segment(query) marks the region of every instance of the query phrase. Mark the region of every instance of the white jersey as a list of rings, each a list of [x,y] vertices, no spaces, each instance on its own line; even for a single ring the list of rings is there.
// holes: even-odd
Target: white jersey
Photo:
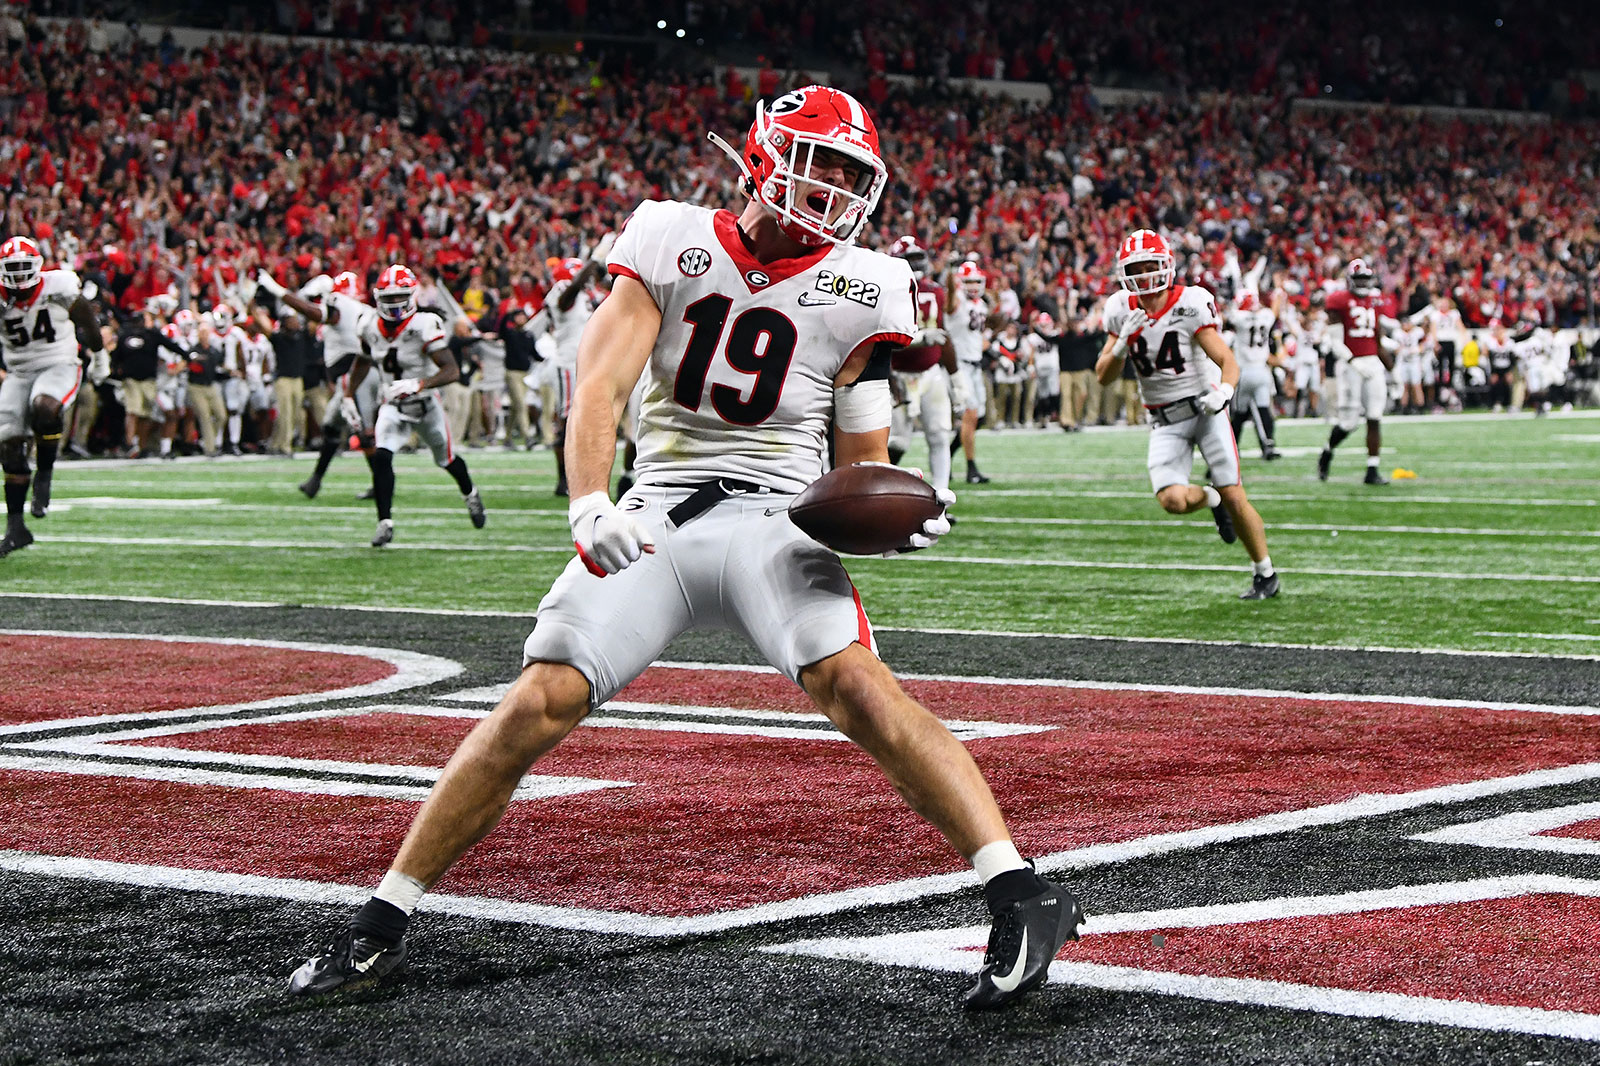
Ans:
[[[1527,337],[1514,343],[1513,349],[1518,362],[1526,373],[1531,368],[1543,369],[1549,362],[1552,352],[1552,336],[1548,330],[1541,327],[1532,330]]]
[[[985,324],[989,311],[986,301],[980,297],[974,298],[959,290],[955,296],[954,308],[946,316],[946,327],[959,362],[981,364],[985,338]]]
[[[639,279],[662,312],[661,326],[646,372],[649,380],[639,418],[637,470],[641,484],[692,484],[724,477],[740,479],[784,492],[798,492],[823,473],[827,433],[834,410],[833,381],[853,350],[876,341],[905,347],[916,330],[915,284],[906,261],[854,246],[824,246],[799,258],[762,264],[743,245],[734,214],[672,201],[644,201],[629,220],[608,259],[611,274]]]
[[[30,297],[15,303],[0,299],[0,345],[6,366],[13,370],[32,372],[54,366],[75,364],[79,361],[77,336],[68,310],[81,295],[81,284],[76,274],[69,270],[46,270],[41,273],[39,285]]]
[[[570,309],[563,312],[559,306],[559,298],[573,283],[570,279],[554,283],[545,298],[544,310],[548,311],[557,348],[559,365],[570,369],[576,367],[579,343],[584,328],[594,311],[594,305],[587,291],[578,293]]]
[[[1405,325],[1398,329],[1394,336],[1397,360],[1416,361],[1421,357],[1426,336],[1425,330],[1419,325]]]
[[[1130,340],[1126,357],[1134,368],[1145,405],[1157,406],[1200,395],[1220,380],[1220,370],[1194,340],[1201,330],[1219,328],[1214,298],[1202,287],[1178,285],[1171,290],[1163,307],[1151,317],[1153,321]],[[1103,318],[1106,332],[1117,336],[1132,309],[1135,295],[1122,290],[1108,297]]]
[[[326,324],[322,335],[325,365],[333,366],[346,357],[360,354],[362,331],[368,321],[376,316],[376,312],[372,307],[341,293],[330,293],[325,297],[324,308],[337,313],[337,321]]]
[[[418,311],[402,323],[392,324],[374,314],[365,320],[361,333],[361,339],[372,361],[381,373],[385,383],[403,379],[427,379],[438,369],[431,354],[448,346],[443,320],[434,312]]]
[[[274,352],[269,338],[265,334],[245,335],[240,344],[240,352],[243,362],[246,384],[253,389],[263,386],[270,378]]]
[[[997,384],[1011,384],[1026,381],[1032,362],[1033,342],[1030,335],[1021,335],[1012,339],[1003,333],[994,340],[993,350],[996,357],[994,377]]]
[[[1266,366],[1272,351],[1272,333],[1276,323],[1276,317],[1273,311],[1267,308],[1260,308],[1249,312],[1234,310],[1228,314],[1227,321],[1234,333],[1233,351],[1240,366]]]
[[[223,368],[230,373],[245,369],[246,361],[244,350],[244,343],[248,339],[244,330],[236,324],[221,335],[220,342],[224,354]]]

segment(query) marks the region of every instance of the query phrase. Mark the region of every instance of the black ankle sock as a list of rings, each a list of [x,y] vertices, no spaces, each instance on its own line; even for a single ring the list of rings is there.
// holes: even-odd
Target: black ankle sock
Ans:
[[[313,477],[314,480],[320,481],[325,474],[330,464],[344,444],[331,432],[328,439],[324,441],[318,457]]]
[[[1042,890],[1041,878],[1030,865],[1022,869],[1008,871],[992,878],[983,888],[986,902],[992,914],[998,914],[1009,905],[1039,894]]]
[[[13,481],[8,477],[5,482],[5,489],[6,509],[8,516],[21,516],[27,497],[31,478],[18,481]]]
[[[455,480],[463,496],[470,495],[473,490],[473,484],[463,457],[456,456],[444,468]]]
[[[48,478],[52,471],[58,455],[61,438],[61,434],[57,432],[53,434],[40,434],[36,439],[35,459],[38,474]]]
[[[370,899],[357,911],[350,924],[352,929],[363,936],[391,945],[402,940],[409,926],[410,916],[391,903],[374,897]]]

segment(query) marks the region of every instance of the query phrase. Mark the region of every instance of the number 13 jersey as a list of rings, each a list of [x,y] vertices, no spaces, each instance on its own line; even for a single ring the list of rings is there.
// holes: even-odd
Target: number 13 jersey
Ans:
[[[833,381],[852,351],[867,341],[906,346],[912,338],[916,316],[914,280],[905,261],[849,245],[827,245],[799,258],[761,263],[748,251],[734,215],[673,201],[646,201],[633,213],[608,259],[609,272],[641,281],[662,313],[661,325],[648,366],[639,422],[637,470],[641,484],[690,484],[723,477],[741,479],[782,492],[798,492],[823,473],[826,434],[833,414]]]
[[[1130,340],[1126,357],[1136,372],[1144,404],[1154,407],[1199,395],[1221,380],[1220,370],[1194,340],[1203,329],[1217,329],[1218,321],[1214,298],[1204,288],[1179,285],[1170,290],[1163,306],[1151,316],[1152,321]],[[1133,309],[1134,294],[1122,290],[1107,298],[1103,328],[1113,336],[1119,333]]]

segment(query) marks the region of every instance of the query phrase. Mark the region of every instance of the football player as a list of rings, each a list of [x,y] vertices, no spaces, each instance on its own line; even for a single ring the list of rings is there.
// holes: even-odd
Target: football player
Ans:
[[[398,264],[385,268],[373,290],[377,314],[364,322],[360,335],[362,349],[347,377],[340,403],[353,402],[373,366],[382,374],[382,403],[375,418],[375,447],[369,461],[372,472],[378,523],[371,545],[380,548],[393,540],[392,504],[395,482],[393,458],[414,432],[429,446],[436,464],[452,476],[459,488],[473,527],[484,528],[487,514],[463,458],[454,454],[451,434],[437,388],[459,379],[459,368],[447,344],[445,326],[438,314],[417,309],[418,279],[408,267]]]
[[[910,344],[917,332],[913,280],[906,262],[853,246],[889,179],[871,118],[852,96],[814,85],[759,104],[742,153],[733,153],[751,199],[739,215],[674,201],[646,201],[635,210],[608,259],[615,286],[583,336],[569,435],[570,521],[577,554],[543,600],[523,652],[524,671],[489,717],[475,727],[443,772],[375,894],[331,945],[291,976],[290,994],[316,993],[388,974],[403,958],[409,916],[427,889],[499,821],[529,766],[645,669],[676,635],[692,626],[723,626],[745,635],[844,732],[871,754],[904,798],[974,864],[995,917],[989,952],[966,1004],[974,1009],[1004,1006],[1045,980],[1051,959],[1083,919],[1076,899],[1025,864],[972,757],[936,718],[907,695],[875,653],[869,624],[841,560],[788,521],[786,504],[823,472],[830,421],[839,464],[887,460],[892,349]],[[618,507],[607,495],[619,413],[642,371],[650,375],[640,423],[638,483]],[[926,547],[950,528],[938,516],[903,547]]]
[[[373,448],[372,437],[380,401],[378,375],[368,374],[346,404],[344,400],[346,378],[361,351],[361,334],[376,312],[360,299],[360,283],[356,274],[347,270],[334,277],[323,274],[310,279],[298,292],[291,292],[264,270],[258,276],[258,284],[284,304],[324,327],[322,338],[326,379],[335,383],[333,403],[329,403],[322,419],[322,445],[312,475],[297,487],[307,498],[315,498],[330,464],[352,435],[357,436],[370,464]]]
[[[945,309],[946,326],[958,361],[958,374],[963,380],[965,403],[960,431],[960,441],[967,463],[966,481],[973,484],[989,483],[990,479],[979,471],[975,458],[976,429],[987,410],[987,393],[982,366],[986,337],[985,332],[990,309],[985,296],[986,276],[976,262],[964,261],[946,279],[947,299]]]
[[[937,489],[948,490],[951,473],[953,431],[952,409],[965,410],[968,405],[965,382],[960,378],[954,347],[944,325],[945,294],[943,288],[929,276],[930,266],[927,252],[914,236],[906,235],[893,242],[889,255],[905,260],[916,280],[917,333],[908,347],[896,351],[891,364],[907,402],[895,406],[891,427],[889,451],[892,461],[897,463],[909,444],[913,424],[920,422],[929,450],[929,480]]]
[[[1117,278],[1122,290],[1107,297],[1103,318],[1108,337],[1095,368],[1101,384],[1110,385],[1119,378],[1126,360],[1134,367],[1141,396],[1152,423],[1147,465],[1157,500],[1168,513],[1187,514],[1209,506],[1224,542],[1242,541],[1253,564],[1252,586],[1240,598],[1257,601],[1278,595],[1279,581],[1270,559],[1262,520],[1247,498],[1243,488],[1235,437],[1225,411],[1234,397],[1240,368],[1221,334],[1213,296],[1198,286],[1174,285],[1175,260],[1165,239],[1151,230],[1137,230],[1124,240],[1118,255]],[[1188,483],[1196,446],[1209,466],[1210,486]]]
[[[1387,374],[1394,369],[1394,359],[1385,333],[1394,323],[1373,269],[1362,259],[1354,259],[1347,268],[1346,287],[1326,296],[1330,338],[1337,357],[1337,421],[1317,462],[1318,479],[1327,480],[1334,450],[1365,418],[1366,426],[1367,464],[1364,482],[1369,485],[1385,485],[1387,481],[1380,472],[1381,420],[1387,398]]]
[[[557,356],[546,373],[551,376],[554,432],[554,450],[557,478],[554,495],[568,497],[568,484],[565,463],[566,424],[570,408],[580,340],[585,326],[600,301],[591,296],[590,287],[605,272],[606,258],[615,240],[614,234],[606,234],[597,244],[588,262],[574,258],[561,261],[553,271],[553,283],[546,295],[544,305],[526,328],[536,335],[548,326],[555,341]]]
[[[1247,422],[1253,422],[1263,459],[1271,461],[1282,458],[1275,445],[1273,400],[1276,392],[1273,368],[1283,364],[1283,358],[1278,349],[1277,315],[1274,309],[1262,306],[1255,291],[1245,290],[1239,296],[1227,320],[1234,336],[1233,346],[1239,367],[1239,382],[1232,405],[1231,426],[1236,439]]]
[[[24,520],[24,507],[32,484],[31,515],[43,519],[49,510],[53,473],[67,414],[82,382],[83,368],[79,353],[80,341],[90,354],[90,375],[96,386],[109,376],[109,360],[93,310],[84,298],[77,274],[65,269],[43,270],[43,258],[34,239],[15,235],[0,245],[0,352],[6,373],[0,385],[0,468],[4,474],[7,520],[4,538],[0,538],[0,558],[29,545],[35,540]],[[37,473],[31,471],[27,454],[27,437],[34,436]]]

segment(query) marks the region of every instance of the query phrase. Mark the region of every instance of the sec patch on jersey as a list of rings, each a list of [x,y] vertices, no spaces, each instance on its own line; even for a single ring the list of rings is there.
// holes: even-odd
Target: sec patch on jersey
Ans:
[[[875,555],[904,546],[914,534],[921,532],[925,522],[944,513],[932,485],[909,471],[878,463],[860,463],[834,469],[807,487],[789,506],[789,517],[803,532],[840,554]]]

